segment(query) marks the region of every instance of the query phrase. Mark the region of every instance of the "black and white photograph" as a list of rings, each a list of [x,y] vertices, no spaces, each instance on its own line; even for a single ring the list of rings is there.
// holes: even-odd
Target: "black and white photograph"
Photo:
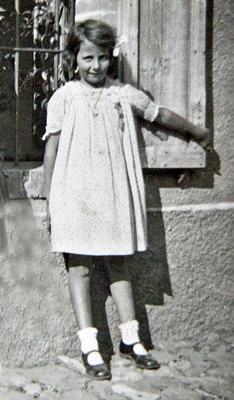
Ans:
[[[234,396],[234,181],[233,177],[234,141],[233,117],[234,113],[234,0],[0,0],[0,334],[0,400],[214,400],[233,400]]]

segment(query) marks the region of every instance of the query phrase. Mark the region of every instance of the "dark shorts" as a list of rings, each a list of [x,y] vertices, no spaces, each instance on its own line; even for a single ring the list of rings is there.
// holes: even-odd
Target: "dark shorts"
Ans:
[[[68,272],[70,267],[75,267],[84,266],[88,268],[94,272],[96,268],[96,271],[100,270],[106,274],[109,280],[110,284],[116,282],[123,280],[130,281],[130,276],[126,262],[126,256],[95,256],[74,254],[64,253],[65,266]]]

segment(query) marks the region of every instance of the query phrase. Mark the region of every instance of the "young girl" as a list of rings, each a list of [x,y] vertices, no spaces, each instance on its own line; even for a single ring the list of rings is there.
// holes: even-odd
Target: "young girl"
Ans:
[[[110,279],[110,290],[119,315],[121,337],[120,354],[132,360],[138,368],[155,369],[160,368],[158,363],[146,350],[138,337],[138,322],[136,321],[130,280],[125,264],[125,256],[147,249],[146,226],[146,212],[144,186],[136,136],[133,113],[141,116],[148,121],[157,123],[180,133],[189,134],[205,148],[209,143],[209,130],[196,126],[174,113],[152,102],[144,93],[128,84],[124,85],[109,78],[108,74],[113,63],[113,53],[115,46],[115,39],[112,29],[104,23],[96,20],[87,20],[73,27],[69,34],[65,57],[78,77],[57,90],[49,101],[46,134],[47,140],[44,161],[45,177],[49,215],[51,215],[51,229],[52,251],[64,253],[69,276],[69,288],[80,340],[83,361],[88,375],[95,379],[111,379],[109,365],[104,362],[98,346],[97,331],[92,322],[89,288],[90,269],[101,259]]]

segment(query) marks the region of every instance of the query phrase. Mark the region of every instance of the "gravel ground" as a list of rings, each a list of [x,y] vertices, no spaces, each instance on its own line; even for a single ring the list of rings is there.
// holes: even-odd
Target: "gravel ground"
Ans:
[[[233,338],[220,339],[217,335],[211,335],[209,342],[199,346],[184,342],[166,341],[157,343],[157,349],[150,352],[161,363],[161,369],[154,371],[138,370],[130,361],[121,359],[118,354],[114,355],[111,363],[112,381],[93,381],[85,375],[80,358],[72,359],[62,355],[58,357],[58,363],[32,368],[10,368],[0,367],[0,400],[27,400],[35,398],[42,400],[123,400],[127,399],[138,400],[211,400],[215,399],[234,400],[234,349]]]

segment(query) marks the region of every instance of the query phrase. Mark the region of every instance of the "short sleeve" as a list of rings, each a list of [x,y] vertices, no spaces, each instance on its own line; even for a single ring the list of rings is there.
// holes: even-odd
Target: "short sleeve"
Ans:
[[[47,117],[46,128],[45,133],[42,139],[44,140],[50,136],[50,135],[59,131],[62,129],[64,117],[65,109],[65,93],[64,86],[60,88],[53,94],[48,103],[47,110]]]
[[[143,91],[139,90],[128,84],[124,88],[126,95],[128,98],[135,114],[139,115],[149,122],[153,122],[157,116],[159,111],[160,105],[158,105],[149,98]]]

